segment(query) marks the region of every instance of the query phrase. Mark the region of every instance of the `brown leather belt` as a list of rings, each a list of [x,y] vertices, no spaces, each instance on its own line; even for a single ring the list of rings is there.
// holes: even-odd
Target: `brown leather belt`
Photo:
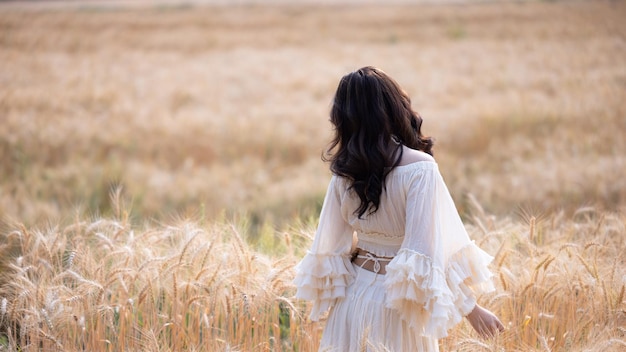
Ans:
[[[377,256],[365,250],[359,248],[353,256],[352,262],[356,265],[364,269],[375,273],[384,275],[386,272],[385,268],[388,263],[394,258],[392,257]]]

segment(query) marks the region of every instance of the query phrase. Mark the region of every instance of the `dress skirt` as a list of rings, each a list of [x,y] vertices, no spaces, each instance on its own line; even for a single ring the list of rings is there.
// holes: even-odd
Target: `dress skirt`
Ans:
[[[321,341],[319,351],[345,352],[360,351],[376,352],[383,351],[403,352],[407,351],[430,352],[439,351],[437,338],[418,336],[411,330],[406,322],[399,317],[397,311],[385,307],[385,298],[386,292],[384,284],[385,275],[375,273],[361,268],[353,264],[356,275],[355,279],[347,289],[345,298],[339,299],[331,310],[328,317]]]

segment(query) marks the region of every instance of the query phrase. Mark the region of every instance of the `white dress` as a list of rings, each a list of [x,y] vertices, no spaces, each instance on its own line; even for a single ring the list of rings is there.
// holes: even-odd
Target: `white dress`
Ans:
[[[455,207],[454,203],[434,161],[421,161],[394,168],[386,178],[386,188],[382,193],[378,212],[360,219],[354,213],[359,204],[358,197],[348,190],[348,180],[334,175],[328,187],[314,241],[310,250],[296,268],[296,297],[313,301],[310,318],[316,322],[330,310],[320,345],[320,351],[438,351],[438,339],[447,336],[448,331],[474,308],[476,295],[494,290],[488,265],[493,258],[474,244],[470,239]],[[355,266],[351,261],[351,250],[354,231],[358,238],[357,246],[378,256],[394,257],[386,266],[386,275],[377,274]]]

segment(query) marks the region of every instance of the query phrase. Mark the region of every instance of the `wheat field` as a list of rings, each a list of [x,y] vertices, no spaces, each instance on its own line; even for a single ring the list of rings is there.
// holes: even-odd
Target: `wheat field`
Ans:
[[[442,351],[622,351],[626,349],[626,180],[626,5],[623,1],[497,2],[361,4],[357,0],[337,3],[327,1],[238,3],[104,2],[0,3],[0,351],[316,351],[323,324],[307,321],[307,303],[293,299],[293,267],[310,245],[330,173],[319,157],[332,136],[327,111],[340,76],[364,65],[377,65],[399,81],[424,119],[423,132],[436,138],[435,157],[472,238],[495,258],[492,268],[497,291],[478,300],[501,317],[508,330],[491,340],[481,340],[464,321],[439,343]]]

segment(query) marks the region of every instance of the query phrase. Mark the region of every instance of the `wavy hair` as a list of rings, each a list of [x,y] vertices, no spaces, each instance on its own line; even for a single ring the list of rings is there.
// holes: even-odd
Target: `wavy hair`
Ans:
[[[402,157],[402,145],[425,152],[432,155],[433,142],[431,138],[422,136],[421,131],[422,118],[412,110],[410,99],[398,83],[381,70],[371,66],[367,66],[346,75],[339,82],[330,113],[330,120],[334,127],[335,135],[322,157],[323,161],[329,161],[331,171],[336,175],[346,177],[350,182],[350,188],[360,198],[360,205],[354,212],[360,219],[365,213],[372,214],[378,210],[387,175],[399,164]]]

